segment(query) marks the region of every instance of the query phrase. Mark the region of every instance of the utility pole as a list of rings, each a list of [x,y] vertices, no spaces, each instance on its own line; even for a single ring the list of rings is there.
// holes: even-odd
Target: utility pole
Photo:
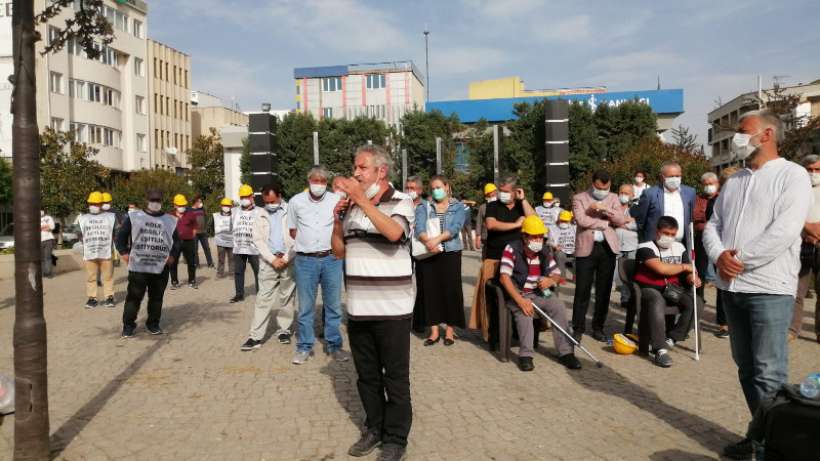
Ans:
[[[319,165],[320,163],[319,150],[319,134],[316,130],[313,133],[313,143],[314,161],[314,165]]]
[[[13,173],[13,189],[15,197],[22,198],[14,201],[13,208],[15,223],[15,320],[13,332],[15,396],[14,460],[44,460],[49,458],[49,425],[47,383],[47,345],[46,324],[43,312],[43,295],[39,212],[41,208],[39,157],[39,143],[36,104],[35,43],[34,1],[14,0],[12,22],[13,38],[14,84],[12,99],[13,126],[12,131]]]
[[[402,165],[402,187],[403,189],[407,182],[408,173],[407,168],[408,170],[407,159],[407,151],[406,147],[401,149]]]
[[[499,180],[499,168],[500,134],[500,129],[499,125],[494,125],[493,128],[493,180],[494,184],[497,184]]]
[[[430,32],[425,28],[423,33],[425,38],[425,72],[426,102],[429,102],[430,89],[429,70],[429,46],[428,39]]]
[[[436,149],[436,175],[442,175],[442,137],[435,137]]]

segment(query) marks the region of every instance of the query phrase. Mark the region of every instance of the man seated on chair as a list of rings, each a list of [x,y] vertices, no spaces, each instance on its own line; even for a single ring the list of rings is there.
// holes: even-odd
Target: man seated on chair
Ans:
[[[654,364],[668,369],[672,364],[672,360],[668,352],[679,342],[684,340],[693,326],[694,300],[691,285],[700,286],[701,281],[693,271],[690,255],[682,243],[678,242],[675,237],[678,231],[678,221],[670,216],[661,216],[657,222],[655,240],[639,244],[636,254],[636,269],[635,280],[641,288],[641,309],[645,311],[641,316],[647,315],[645,321],[649,331],[639,331],[640,335],[649,334]],[[666,323],[666,306],[677,306],[679,315],[671,328],[667,332]],[[639,325],[645,324],[639,320]]]
[[[532,306],[533,302],[566,332],[568,328],[565,305],[551,291],[557,288],[560,278],[560,271],[553,257],[549,246],[544,244],[547,228],[536,214],[525,218],[521,229],[521,239],[508,243],[503,251],[500,263],[500,282],[508,296],[507,306],[513,314],[519,338],[519,367],[521,371],[532,371],[534,367],[532,357],[537,346],[534,342],[534,329],[533,318],[538,315]],[[581,369],[581,364],[574,354],[573,344],[568,337],[555,329],[553,333],[554,343],[559,355],[559,362],[570,369]]]

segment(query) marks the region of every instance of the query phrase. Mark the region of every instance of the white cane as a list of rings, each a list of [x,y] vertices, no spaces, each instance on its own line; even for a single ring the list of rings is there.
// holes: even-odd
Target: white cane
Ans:
[[[694,317],[695,345],[695,360],[699,362],[699,325],[698,308],[697,288],[695,283],[692,284],[693,296]],[[694,228],[693,223],[690,222],[690,239],[691,245],[690,247],[691,251],[690,256],[692,267],[693,283],[697,275],[695,263],[694,244]]]

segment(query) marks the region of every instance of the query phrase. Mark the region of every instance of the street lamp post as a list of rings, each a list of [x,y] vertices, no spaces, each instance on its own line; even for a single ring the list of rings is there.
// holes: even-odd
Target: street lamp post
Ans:
[[[423,34],[425,38],[425,69],[426,77],[425,75],[426,97],[426,102],[429,102],[430,87],[429,72],[429,51],[428,38],[430,33],[429,30],[424,30]]]

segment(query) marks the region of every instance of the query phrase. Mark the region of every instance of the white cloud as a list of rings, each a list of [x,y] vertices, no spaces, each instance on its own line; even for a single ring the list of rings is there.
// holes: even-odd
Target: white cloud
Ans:
[[[578,15],[560,19],[557,23],[554,19],[549,21],[539,20],[533,21],[531,27],[535,36],[542,41],[547,42],[575,42],[588,40],[593,35],[592,24],[592,18],[588,15]]]
[[[510,62],[511,56],[504,50],[497,48],[477,46],[444,46],[444,47],[431,50],[431,81],[436,75],[451,76],[471,75],[471,79],[477,79],[478,73],[495,67],[503,67]]]

